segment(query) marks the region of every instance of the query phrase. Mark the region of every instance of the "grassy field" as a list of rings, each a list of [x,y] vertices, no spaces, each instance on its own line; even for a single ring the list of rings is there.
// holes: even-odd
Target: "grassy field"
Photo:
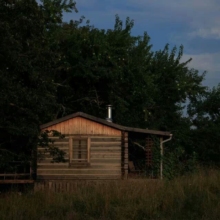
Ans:
[[[0,193],[0,220],[27,220],[57,220],[67,219],[72,220],[85,219],[89,220],[96,219],[103,219],[125,220],[130,219],[134,220],[155,219],[183,220],[210,219],[220,219],[220,171],[214,170],[210,170],[205,172],[199,172],[195,174],[174,179],[170,181],[150,180],[144,179],[124,181],[114,182],[106,184],[102,184],[83,186],[77,186],[74,193],[69,194],[41,192],[35,193],[30,192],[22,193],[14,192]]]

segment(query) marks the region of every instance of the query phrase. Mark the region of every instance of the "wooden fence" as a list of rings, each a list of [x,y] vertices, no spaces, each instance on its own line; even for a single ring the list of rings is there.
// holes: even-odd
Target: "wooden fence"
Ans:
[[[77,191],[78,188],[90,186],[95,185],[99,185],[108,184],[113,182],[124,181],[122,180],[81,180],[77,180],[69,181],[63,180],[59,181],[55,180],[56,181],[35,181],[34,186],[34,192],[43,191],[50,192],[54,192],[63,193],[68,192],[68,193]]]
[[[0,170],[0,184],[9,183],[33,183],[34,181],[32,178],[32,170],[30,164],[30,162],[26,164],[24,164],[20,161],[13,161],[8,164],[11,168],[10,171],[8,171]]]

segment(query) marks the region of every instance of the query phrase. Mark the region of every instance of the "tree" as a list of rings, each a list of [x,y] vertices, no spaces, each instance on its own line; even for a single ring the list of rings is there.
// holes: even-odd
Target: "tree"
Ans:
[[[44,122],[52,119],[55,110],[59,107],[56,102],[56,95],[57,85],[54,81],[54,71],[53,67],[57,61],[57,55],[51,47],[50,37],[51,33],[47,26],[51,23],[44,14],[50,15],[50,11],[47,10],[47,6],[40,6],[33,0],[25,0],[13,1],[1,0],[0,3],[0,86],[1,95],[0,102],[0,111],[1,115],[0,122],[0,167],[5,167],[10,160],[30,160],[32,150],[36,147],[40,130],[39,125]],[[64,8],[72,8],[73,4],[68,5],[66,2],[56,1],[56,5],[60,4],[60,11]],[[59,18],[60,14],[58,12],[53,16]]]
[[[174,132],[174,141],[169,146],[171,150],[181,146],[190,154],[193,148],[193,141],[190,135],[190,129],[191,123],[189,119],[182,117],[182,106],[188,98],[194,105],[200,102],[198,96],[204,94],[205,89],[201,84],[204,74],[200,77],[197,70],[187,68],[187,64],[192,60],[181,62],[181,58],[183,54],[183,46],[179,47],[178,54],[176,46],[170,51],[168,44],[163,50],[152,52],[150,38],[146,32],[141,36],[131,36],[131,31],[135,22],[127,18],[124,26],[117,14],[114,29],[100,30],[90,25],[89,20],[83,26],[84,16],[78,21],[62,22],[63,11],[76,11],[76,2],[59,0],[53,1],[45,0],[39,5],[33,0],[6,1],[0,0],[0,89],[2,95],[0,99],[0,112],[2,116],[0,120],[0,150],[1,164],[5,164],[11,159],[18,157],[29,159],[32,151],[36,146],[39,138],[41,124],[77,111],[82,111],[102,118],[106,117],[105,104],[111,104],[115,107],[113,121],[126,126],[163,130]],[[190,136],[188,142],[184,136]]]
[[[199,75],[197,70],[187,68],[187,64],[192,60],[191,59],[186,62],[181,62],[181,58],[183,54],[183,46],[180,47],[178,53],[175,46],[170,52],[168,44],[163,50],[151,52],[150,38],[145,32],[143,37],[139,36],[135,37],[131,35],[131,31],[134,24],[128,17],[124,26],[118,15],[116,17],[114,30],[99,30],[88,24],[83,26],[83,17],[78,21],[71,21],[62,25],[57,36],[61,57],[55,80],[60,83],[57,96],[57,102],[62,106],[57,113],[55,117],[60,117],[78,111],[82,111],[105,119],[106,114],[105,105],[110,103],[114,105],[114,122],[129,126],[164,130],[171,131],[174,135],[173,141],[169,144],[170,154],[177,149],[183,153],[180,160],[184,161],[188,161],[193,154],[194,150],[190,127],[191,124],[189,119],[182,116],[183,105],[187,100],[195,100],[197,96],[205,92],[205,88],[201,84],[205,74]]]
[[[60,33],[60,45],[62,57],[60,62],[59,69],[56,80],[60,82],[62,86],[58,90],[58,101],[63,107],[58,115],[62,115],[77,111],[82,111],[102,117],[106,115],[105,105],[110,103],[117,107],[117,111],[115,111],[114,118],[115,122],[121,123],[127,125],[132,124],[138,126],[141,122],[138,114],[144,115],[143,110],[143,102],[148,103],[153,99],[149,96],[152,86],[150,77],[143,72],[147,70],[148,62],[151,55],[149,51],[151,47],[148,43],[150,39],[145,32],[144,38],[138,37],[131,37],[130,32],[134,22],[127,19],[125,30],[122,29],[122,23],[118,17],[116,17],[115,29],[106,31],[96,29],[90,26],[78,27],[82,20],[78,23],[71,22],[63,25],[63,29]]]
[[[198,153],[200,161],[204,164],[212,164],[219,165],[220,147],[220,134],[219,130],[220,124],[220,83],[218,86],[206,91],[206,93],[198,97],[192,102],[190,104],[188,108],[188,112],[191,119],[192,125],[194,129],[192,130],[193,136],[193,144],[195,149]]]
[[[72,22],[63,24],[58,35],[60,52],[61,56],[59,67],[57,71],[56,80],[62,84],[58,90],[58,101],[62,106],[57,115],[62,116],[77,111],[83,111],[101,117],[105,117],[105,105],[110,103],[115,106],[114,121],[125,125],[166,130],[173,130],[181,117],[182,104],[188,99],[193,99],[205,89],[201,84],[204,75],[199,76],[197,71],[193,69],[188,69],[187,64],[192,60],[182,63],[180,61],[183,54],[183,46],[180,47],[176,58],[176,46],[169,53],[169,47],[167,44],[163,51],[151,52],[150,38],[145,32],[143,37],[139,36],[135,37],[131,36],[131,30],[134,24],[128,17],[123,29],[123,23],[117,15],[114,30],[99,30],[89,25],[82,26],[83,18],[78,22]]]

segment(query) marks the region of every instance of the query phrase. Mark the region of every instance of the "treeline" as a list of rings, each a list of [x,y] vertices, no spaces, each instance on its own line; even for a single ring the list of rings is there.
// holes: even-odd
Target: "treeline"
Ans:
[[[141,36],[132,36],[131,31],[134,25],[134,21],[127,18],[125,24],[117,15],[114,28],[109,30],[97,29],[82,17],[79,21],[63,22],[63,12],[77,12],[76,5],[74,1],[44,0],[39,4],[33,0],[0,0],[0,115],[0,167],[5,170],[8,166],[8,162],[16,158],[28,161],[31,160],[31,152],[37,146],[41,124],[77,111],[81,111],[102,118],[106,117],[105,105],[111,103],[114,107],[114,122],[127,126],[171,131],[174,135],[173,141],[167,144],[167,161],[165,165],[168,177],[194,169],[196,163],[218,165],[220,153],[220,86],[211,90],[201,85],[206,73],[200,74],[196,69],[190,69],[186,66],[192,59],[182,63],[183,46],[170,48],[168,44],[161,51],[152,51],[150,42],[150,38],[146,32]],[[187,116],[183,114],[184,104],[189,101]]]

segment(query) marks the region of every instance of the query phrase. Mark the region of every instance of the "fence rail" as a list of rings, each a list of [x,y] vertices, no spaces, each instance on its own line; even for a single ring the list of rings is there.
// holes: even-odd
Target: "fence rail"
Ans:
[[[9,167],[11,167],[11,170],[0,170],[0,183],[8,183],[19,182],[23,182],[26,180],[27,182],[31,180],[32,178],[32,171],[31,167],[30,162],[25,164],[21,161],[13,161],[9,163]]]

